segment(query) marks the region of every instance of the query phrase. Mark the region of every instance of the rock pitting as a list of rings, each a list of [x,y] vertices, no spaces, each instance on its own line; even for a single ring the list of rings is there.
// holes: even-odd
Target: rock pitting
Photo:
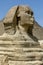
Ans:
[[[42,45],[43,41],[42,43],[40,43],[38,38],[37,35],[37,33],[35,37],[35,34],[36,32],[32,32],[35,30],[35,23],[34,14],[32,10],[27,6],[16,6],[12,8],[11,8],[8,13],[3,20],[3,23],[5,32],[1,35],[0,36],[0,65],[43,65],[43,43]],[[39,26],[38,28],[40,28]]]

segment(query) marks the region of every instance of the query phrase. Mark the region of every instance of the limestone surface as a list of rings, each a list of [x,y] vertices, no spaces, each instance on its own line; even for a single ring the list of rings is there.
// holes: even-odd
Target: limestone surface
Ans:
[[[0,34],[0,65],[43,65],[43,43],[42,45],[43,41],[43,35],[42,37],[43,33],[41,36],[41,40],[39,35],[38,37],[38,35],[37,32],[38,34],[38,29],[40,31],[41,30],[42,32],[42,28],[37,24],[36,23],[34,18],[34,14],[30,7],[26,6],[22,6],[24,5],[20,6],[16,6],[10,9],[9,11],[3,20],[2,19],[3,23],[4,32],[1,36]]]

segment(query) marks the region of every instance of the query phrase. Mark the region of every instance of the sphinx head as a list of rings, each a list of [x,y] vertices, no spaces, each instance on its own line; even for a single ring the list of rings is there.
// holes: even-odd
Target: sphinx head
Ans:
[[[14,33],[16,30],[16,26],[20,26],[19,25],[23,27],[26,31],[29,31],[29,33],[32,33],[33,24],[34,22],[33,11],[27,6],[16,6],[12,8],[8,13],[5,18],[3,23],[4,23],[5,28],[5,32],[9,34],[14,34]]]
[[[33,23],[34,25],[34,20],[33,11],[27,6],[19,6],[19,8],[17,14],[17,18],[18,24],[25,28],[26,31],[30,33],[32,33]]]

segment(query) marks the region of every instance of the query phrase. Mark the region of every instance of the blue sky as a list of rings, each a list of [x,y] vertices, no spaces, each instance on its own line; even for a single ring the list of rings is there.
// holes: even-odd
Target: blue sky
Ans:
[[[5,16],[10,8],[16,5],[27,5],[31,7],[31,8],[34,12],[34,16],[36,21],[43,27],[43,0],[0,0],[0,20],[2,20]]]

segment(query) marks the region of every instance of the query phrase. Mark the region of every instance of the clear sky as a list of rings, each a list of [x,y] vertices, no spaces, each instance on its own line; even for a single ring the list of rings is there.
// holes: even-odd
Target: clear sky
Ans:
[[[10,8],[16,5],[27,5],[31,7],[31,8],[34,12],[34,16],[36,21],[43,27],[43,0],[0,0],[0,20],[2,20],[3,19]]]

